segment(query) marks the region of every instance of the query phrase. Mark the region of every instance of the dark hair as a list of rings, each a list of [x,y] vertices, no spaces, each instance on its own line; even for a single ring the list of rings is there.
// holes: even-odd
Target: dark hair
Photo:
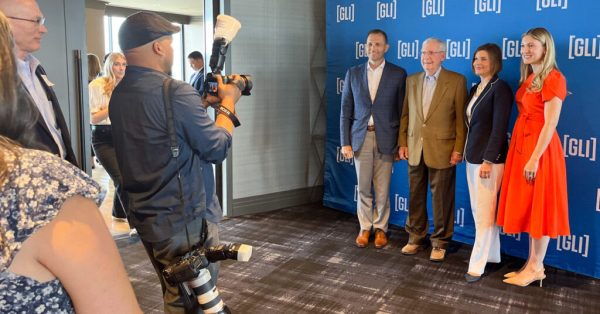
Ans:
[[[195,51],[191,52],[188,56],[188,58],[194,59],[198,60],[197,59],[203,60],[203,55],[198,51]]]
[[[368,32],[367,37],[372,34],[381,34],[384,38],[386,44],[388,44],[388,39],[387,35],[384,30],[378,29],[373,29]]]
[[[473,63],[474,63],[477,52],[482,51],[487,51],[491,64],[491,68],[492,76],[498,74],[502,69],[502,54],[501,50],[499,46],[493,43],[487,43],[478,47],[473,55],[471,66],[474,71]]]

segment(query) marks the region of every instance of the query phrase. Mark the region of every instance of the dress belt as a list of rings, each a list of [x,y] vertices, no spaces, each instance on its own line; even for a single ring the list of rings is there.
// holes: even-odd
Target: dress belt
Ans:
[[[525,114],[521,113],[523,114],[519,114],[518,119],[523,123],[522,132],[522,137],[515,139],[518,141],[515,143],[518,154],[523,152],[523,147],[526,137],[531,136],[534,131],[533,124],[537,122],[543,124],[545,121],[543,114]]]

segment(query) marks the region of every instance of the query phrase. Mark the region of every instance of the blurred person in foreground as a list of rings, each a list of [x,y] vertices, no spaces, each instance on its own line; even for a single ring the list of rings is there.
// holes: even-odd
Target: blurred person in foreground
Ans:
[[[39,312],[66,313],[82,312],[97,313],[141,313],[115,244],[97,207],[104,197],[99,185],[84,173],[71,164],[47,152],[27,148],[36,147],[35,130],[39,113],[30,98],[21,96],[27,92],[16,71],[16,62],[13,52],[13,41],[6,17],[0,11],[0,122],[0,217],[0,313],[35,313]]]

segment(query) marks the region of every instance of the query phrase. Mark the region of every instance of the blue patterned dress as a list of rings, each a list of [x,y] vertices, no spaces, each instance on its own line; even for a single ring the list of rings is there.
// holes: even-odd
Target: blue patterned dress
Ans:
[[[52,220],[57,214],[63,203],[71,197],[79,195],[93,200],[99,205],[104,197],[104,193],[98,184],[80,170],[68,163],[46,152],[16,148],[18,155],[8,150],[0,150],[9,169],[8,178],[0,188],[0,313],[73,313],[74,309],[68,294],[58,279],[45,282],[39,282],[30,278],[12,273],[7,269],[25,241],[33,234]]]

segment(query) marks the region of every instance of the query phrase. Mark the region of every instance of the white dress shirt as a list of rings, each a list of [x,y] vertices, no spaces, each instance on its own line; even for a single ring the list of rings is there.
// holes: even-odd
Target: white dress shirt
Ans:
[[[376,96],[377,91],[380,83],[383,71],[385,64],[385,59],[381,64],[374,69],[371,68],[370,64],[367,64],[367,71],[368,87],[371,101],[374,103]],[[374,123],[373,115],[371,114],[368,125],[373,127]]]
[[[18,59],[17,57],[17,65],[18,73],[27,90],[34,101],[53,139],[58,146],[61,158],[65,158],[66,154],[66,148],[62,139],[62,135],[57,123],[56,116],[51,101],[49,100],[44,88],[35,73],[36,69],[40,64],[39,60],[29,53],[24,60]],[[47,85],[52,86],[53,84],[44,76]]]
[[[424,119],[426,119],[437,84],[438,77],[441,71],[441,66],[432,76],[425,74],[423,86],[422,104],[423,108],[423,115]]]

